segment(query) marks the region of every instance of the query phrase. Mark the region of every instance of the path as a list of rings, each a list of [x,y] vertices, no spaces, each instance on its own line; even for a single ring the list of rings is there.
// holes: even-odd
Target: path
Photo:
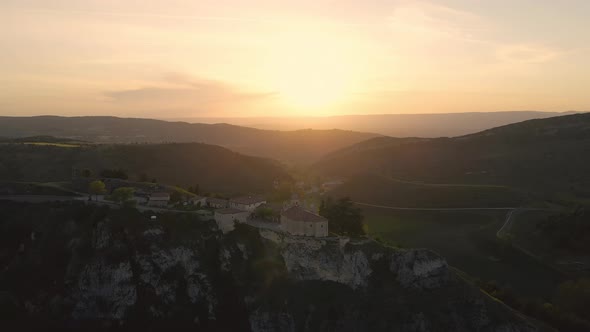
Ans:
[[[372,204],[360,202],[354,202],[354,204],[359,205],[372,207],[389,209],[396,210],[424,211],[459,211],[482,210],[497,210],[501,211],[510,210],[514,210],[518,208],[514,207],[469,207],[459,208],[461,207],[455,208],[428,208],[406,207],[388,206]]]
[[[508,213],[505,221],[501,228],[497,231],[496,236],[499,238],[501,238],[504,232],[511,227],[512,223],[512,218],[513,214],[519,209],[515,209],[508,212]]]
[[[383,176],[384,178],[394,182],[405,184],[416,185],[420,186],[441,187],[462,187],[485,188],[502,188],[506,189],[510,187],[502,185],[484,184],[471,184],[449,183],[432,183],[417,181],[405,180],[388,176]]]
[[[6,200],[19,202],[38,203],[49,202],[64,201],[83,200],[87,199],[86,197],[72,196],[43,195],[0,195],[0,200]]]
[[[246,224],[262,229],[268,229],[277,232],[281,232],[280,224],[278,223],[261,220],[251,219],[249,219],[246,223]]]
[[[103,205],[109,206],[115,208],[120,208],[122,205],[103,199],[103,198],[88,200],[88,196],[63,196],[41,195],[0,195],[0,200],[6,200],[18,202],[33,203],[59,202],[72,201],[78,201],[86,203],[86,204]],[[187,211],[141,205],[137,205],[134,207],[140,211],[168,212],[183,213],[195,213],[198,211]]]

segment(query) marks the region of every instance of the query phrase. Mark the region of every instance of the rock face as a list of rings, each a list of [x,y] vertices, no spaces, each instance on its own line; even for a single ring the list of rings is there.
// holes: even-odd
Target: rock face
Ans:
[[[298,280],[317,280],[332,281],[344,284],[354,289],[367,287],[372,270],[372,265],[378,262],[385,261],[391,272],[397,275],[397,280],[403,287],[410,288],[426,289],[440,287],[448,282],[450,273],[446,261],[439,256],[429,251],[420,249],[400,250],[386,255],[386,248],[378,248],[384,252],[376,252],[369,240],[349,241],[342,243],[341,239],[322,239],[303,237],[294,237],[267,230],[260,231],[262,237],[271,241],[281,248],[281,254],[290,276]]]
[[[122,319],[131,306],[135,304],[137,300],[137,291],[132,279],[131,265],[127,262],[116,265],[111,265],[105,264],[103,260],[98,261],[87,265],[83,272],[80,274],[76,290],[72,296],[76,303],[71,315],[75,319]]]
[[[431,251],[419,249],[403,250],[384,247],[367,239],[353,240],[334,238],[323,239],[296,237],[242,225],[224,236],[212,222],[205,222],[192,215],[161,215],[156,222],[136,211],[115,211],[83,206],[48,206],[35,206],[40,215],[54,213],[56,223],[37,222],[33,215],[21,240],[2,250],[11,257],[4,260],[0,298],[5,316],[1,321],[16,323],[23,329],[39,327],[99,329],[177,329],[256,331],[536,331],[535,327],[460,279],[450,271],[445,260]],[[19,236],[6,221],[2,221],[2,231]],[[35,276],[33,271],[46,271],[43,276]],[[36,231],[35,241],[30,238],[30,230]],[[26,248],[24,252],[17,251],[22,243]]]

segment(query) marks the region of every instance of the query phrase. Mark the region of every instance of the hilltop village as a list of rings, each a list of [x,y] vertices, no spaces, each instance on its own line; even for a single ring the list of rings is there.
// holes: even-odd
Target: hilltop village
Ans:
[[[226,198],[218,195],[212,196],[202,196],[190,191],[181,191],[176,187],[157,185],[148,186],[124,184],[120,181],[112,179],[101,179],[89,183],[89,190],[88,202],[97,203],[127,205],[145,211],[169,211],[188,212],[198,214],[201,218],[214,220],[223,234],[232,231],[236,223],[247,224],[260,228],[264,228],[296,236],[300,236],[321,238],[329,236],[329,220],[318,213],[317,204],[306,202],[305,193],[297,194],[291,194],[290,198],[279,201],[275,200],[269,201],[263,195],[255,194]],[[325,189],[331,189],[342,183],[339,181],[325,182],[320,188],[310,188],[306,194],[317,194]],[[277,180],[274,187],[278,188],[280,185]],[[304,184],[300,182],[296,185],[302,188]]]

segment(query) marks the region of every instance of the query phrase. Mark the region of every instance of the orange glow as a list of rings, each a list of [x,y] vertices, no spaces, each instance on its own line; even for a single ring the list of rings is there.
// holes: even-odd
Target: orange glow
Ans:
[[[288,105],[303,112],[307,112],[332,106],[345,101],[354,88],[354,81],[359,61],[351,48],[343,37],[335,34],[323,34],[308,30],[290,32],[282,36],[276,47],[277,51],[271,60],[273,67],[270,71],[274,77],[272,83],[280,95],[281,99]]]

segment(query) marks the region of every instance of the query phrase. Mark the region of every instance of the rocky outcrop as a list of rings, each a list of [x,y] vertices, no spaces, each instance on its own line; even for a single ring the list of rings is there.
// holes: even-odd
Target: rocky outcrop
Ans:
[[[428,250],[417,250],[413,249],[409,250],[398,251],[389,258],[389,266],[391,271],[397,275],[397,281],[404,287],[409,287],[421,289],[431,289],[444,286],[449,280],[450,274],[447,262],[439,256]]]
[[[355,289],[367,286],[372,270],[371,265],[377,262],[385,261],[391,272],[397,275],[397,281],[404,287],[410,287],[422,289],[441,287],[449,280],[449,271],[447,263],[444,259],[430,251],[422,249],[398,250],[393,251],[382,247],[380,252],[375,252],[369,255],[372,250],[364,250],[375,245],[370,245],[370,240],[361,240],[351,241],[345,238],[319,238],[295,237],[268,230],[260,230],[262,237],[273,242],[279,247],[290,276],[299,280],[322,280],[338,282],[349,286]]]
[[[367,239],[295,237],[268,230],[260,230],[242,225],[224,236],[213,224],[188,215],[162,215],[154,223],[138,212],[110,211],[96,221],[98,213],[96,207],[82,207],[75,216],[88,215],[88,221],[65,218],[63,223],[31,223],[37,239],[27,242],[24,253],[14,250],[12,261],[0,274],[7,286],[0,292],[10,307],[4,312],[16,312],[24,329],[42,326],[94,328],[108,329],[114,326],[132,329],[271,331],[535,331],[534,326],[454,275],[443,258],[428,250],[418,249],[404,250],[386,247]],[[45,271],[43,278],[33,279],[33,271]],[[20,287],[18,280],[27,279],[29,287]]]
[[[120,319],[124,318],[126,313],[131,306],[135,305],[137,298],[137,294],[135,284],[133,283],[131,267],[128,262],[112,265],[106,264],[101,258],[97,261],[87,265],[81,274],[72,297],[75,301],[75,306],[71,316],[75,319]]]

